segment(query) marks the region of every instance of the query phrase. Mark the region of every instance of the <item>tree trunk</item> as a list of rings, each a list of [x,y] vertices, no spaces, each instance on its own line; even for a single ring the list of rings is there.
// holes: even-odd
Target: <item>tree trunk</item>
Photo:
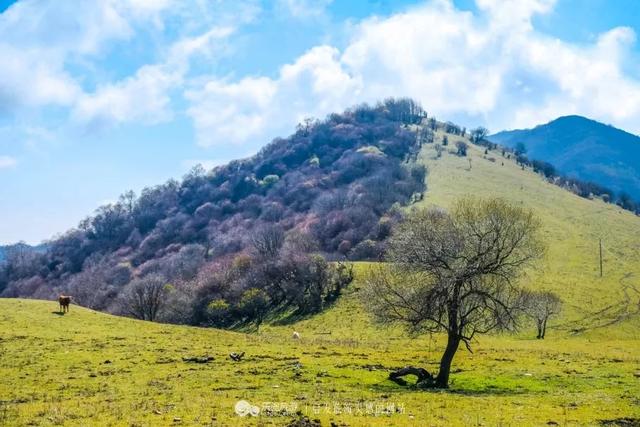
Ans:
[[[544,339],[545,337],[546,331],[546,327],[547,319],[545,318],[542,325],[542,331],[541,338]]]
[[[435,384],[437,388],[448,388],[449,376],[452,362],[455,354],[458,348],[460,342],[460,338],[454,333],[450,332],[448,336],[447,346],[443,355],[441,359],[440,366],[438,374],[436,378]]]
[[[537,320],[537,332],[538,330],[537,337],[535,338],[540,339],[543,337],[542,326],[542,322],[541,320]]]

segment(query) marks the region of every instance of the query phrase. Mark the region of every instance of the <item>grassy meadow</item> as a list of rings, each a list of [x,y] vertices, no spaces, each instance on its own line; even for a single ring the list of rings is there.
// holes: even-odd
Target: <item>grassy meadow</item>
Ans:
[[[536,340],[532,327],[513,335],[479,336],[471,354],[461,347],[454,360],[451,390],[444,391],[424,390],[400,386],[386,379],[389,369],[410,364],[436,371],[443,344],[442,336],[409,337],[399,328],[382,329],[370,323],[357,291],[370,264],[356,264],[356,280],[334,307],[318,315],[289,324],[268,323],[256,331],[235,332],[143,322],[99,313],[75,306],[65,315],[57,314],[57,302],[0,299],[0,425],[98,425],[131,426],[194,425],[286,425],[298,417],[297,410],[324,425],[373,426],[530,426],[637,425],[640,415],[640,218],[597,200],[585,200],[555,186],[495,152],[484,153],[484,148],[470,146],[468,159],[445,153],[437,160],[432,146],[426,145],[420,159],[428,165],[427,192],[421,205],[447,206],[458,197],[469,194],[484,197],[498,195],[533,208],[542,219],[549,248],[544,262],[524,279],[525,286],[552,290],[561,296],[566,307],[561,317],[552,320],[545,340]],[[262,408],[258,417],[235,415],[234,406],[240,399]],[[599,276],[598,239],[604,247],[604,276]],[[183,358],[213,356],[209,363],[194,363]],[[245,351],[244,359],[235,363],[228,354]],[[301,340],[291,339],[293,330],[300,332]],[[458,137],[449,134],[450,150]]]

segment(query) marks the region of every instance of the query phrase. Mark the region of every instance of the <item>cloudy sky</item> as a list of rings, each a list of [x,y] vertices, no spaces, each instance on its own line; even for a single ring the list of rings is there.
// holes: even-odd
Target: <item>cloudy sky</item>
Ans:
[[[640,51],[636,40],[640,22],[640,0],[405,0],[275,0],[271,1],[163,0],[27,0],[15,2],[0,0],[0,244],[22,240],[35,244],[75,225],[84,217],[128,189],[138,190],[181,175],[198,162],[207,167],[251,155],[276,136],[287,136],[304,117],[321,117],[361,102],[371,102],[391,96],[409,96],[419,100],[430,114],[468,126],[484,125],[493,131],[532,126],[565,114],[581,114],[640,134]]]

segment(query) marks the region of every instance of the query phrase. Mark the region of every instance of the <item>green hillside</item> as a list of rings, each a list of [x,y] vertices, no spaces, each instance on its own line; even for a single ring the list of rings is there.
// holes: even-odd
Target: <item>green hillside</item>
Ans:
[[[564,174],[577,177],[583,180],[595,182],[611,189],[618,195],[622,192],[629,193],[636,201],[640,196],[640,138],[628,132],[584,117],[574,115],[561,117],[531,129],[524,129],[500,132],[489,137],[490,141],[514,148],[519,144],[525,145],[529,158],[549,162]]]
[[[554,290],[565,302],[565,314],[552,321],[546,340],[536,340],[531,328],[514,335],[479,336],[471,353],[461,349],[455,359],[450,391],[427,391],[401,387],[386,379],[389,368],[412,364],[435,371],[442,346],[442,336],[407,337],[400,329],[379,329],[369,321],[358,298],[358,288],[370,264],[357,264],[355,281],[335,306],[318,315],[284,325],[275,321],[249,333],[157,324],[115,317],[72,306],[70,314],[57,315],[57,302],[0,299],[0,425],[285,425],[296,418],[279,410],[298,410],[325,425],[396,425],[400,426],[501,425],[603,425],[607,420],[640,419],[640,303],[640,218],[609,204],[583,199],[544,181],[541,177],[503,158],[498,152],[484,153],[484,148],[470,146],[468,159],[445,153],[437,160],[431,143],[424,146],[420,159],[428,165],[427,192],[421,204],[446,206],[461,195],[500,196],[533,208],[543,220],[549,247],[545,262],[527,277],[527,286]],[[234,406],[240,398],[263,408],[259,418],[236,416]],[[598,240],[602,238],[604,253],[604,276],[599,277]],[[184,358],[213,356],[207,363],[185,362]],[[242,362],[231,361],[229,352],[247,352]],[[450,149],[458,137],[448,134]],[[301,340],[291,339],[294,330],[300,332]],[[266,413],[270,405],[277,413]]]
[[[640,217],[611,204],[582,198],[545,181],[541,176],[528,169],[524,170],[513,161],[503,158],[500,151],[496,150],[484,154],[485,148],[471,145],[468,158],[447,154],[436,160],[434,151],[428,146],[422,151],[422,158],[429,170],[428,189],[424,204],[447,207],[456,198],[466,195],[482,197],[502,197],[533,209],[543,222],[543,228],[549,248],[546,258],[538,270],[530,272],[527,286],[552,290],[561,296],[567,309],[562,321],[563,329],[576,329],[590,337],[602,337],[639,338],[640,281]],[[603,277],[599,271],[599,239],[603,245]],[[459,137],[448,135],[451,146]]]

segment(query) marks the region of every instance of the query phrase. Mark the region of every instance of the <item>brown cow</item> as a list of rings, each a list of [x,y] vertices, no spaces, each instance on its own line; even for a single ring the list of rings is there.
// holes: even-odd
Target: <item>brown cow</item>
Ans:
[[[70,296],[60,295],[58,299],[60,306],[60,313],[69,312],[69,307],[72,297]]]

